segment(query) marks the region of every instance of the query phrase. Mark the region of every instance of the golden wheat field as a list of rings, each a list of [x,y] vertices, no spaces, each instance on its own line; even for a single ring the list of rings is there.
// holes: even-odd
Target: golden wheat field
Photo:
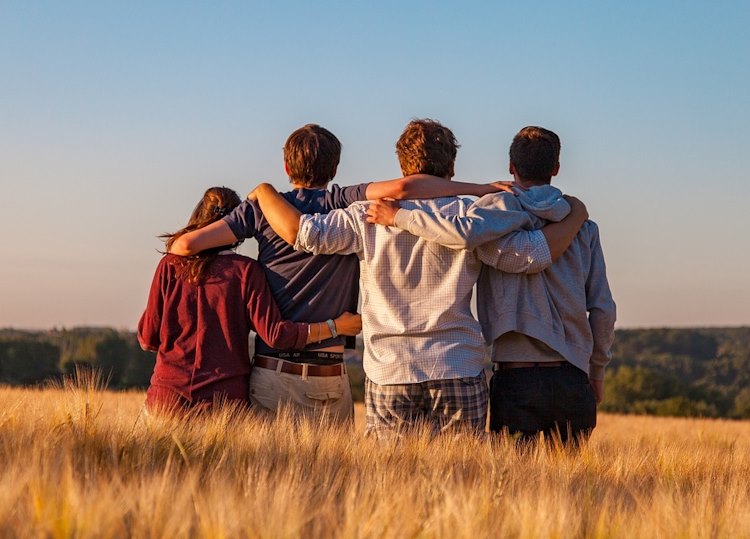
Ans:
[[[282,417],[272,423],[228,408],[209,417],[184,421],[144,416],[142,409],[143,394],[103,392],[93,381],[44,390],[0,389],[0,534],[5,537],[504,537],[750,537],[750,423],[602,415],[590,443],[578,452],[543,446],[521,453],[505,438],[440,437],[431,440],[426,433],[385,444],[363,437],[363,411],[360,406],[354,432]]]

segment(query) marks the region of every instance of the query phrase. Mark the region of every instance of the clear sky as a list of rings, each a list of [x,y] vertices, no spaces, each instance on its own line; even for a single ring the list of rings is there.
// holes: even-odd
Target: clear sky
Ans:
[[[335,132],[345,146],[336,182],[344,184],[400,176],[393,146],[405,124],[413,117],[432,117],[451,127],[462,145],[456,165],[457,180],[507,179],[507,149],[514,133],[526,124],[553,128],[562,138],[561,172],[554,183],[585,200],[592,218],[600,224],[611,284],[618,306],[618,327],[750,325],[750,211],[745,209],[750,193],[746,161],[750,153],[750,12],[747,2],[640,1],[620,2],[349,1],[345,2],[45,2],[5,0],[0,3],[0,326],[39,328],[82,325],[136,326],[159,255],[157,234],[181,228],[206,187],[224,184],[244,194],[260,180],[286,188],[281,149],[289,132],[308,122],[318,123]]]

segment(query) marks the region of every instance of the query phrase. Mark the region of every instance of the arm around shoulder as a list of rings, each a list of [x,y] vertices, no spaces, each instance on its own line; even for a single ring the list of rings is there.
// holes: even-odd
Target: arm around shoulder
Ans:
[[[567,249],[573,241],[581,228],[588,218],[588,213],[584,204],[575,197],[565,196],[571,207],[570,213],[561,222],[549,224],[541,229],[547,242],[553,261],[557,260]]]
[[[182,235],[175,240],[170,249],[170,253],[182,256],[187,256],[194,255],[204,250],[233,244],[239,240],[227,223],[222,219],[202,228]]]

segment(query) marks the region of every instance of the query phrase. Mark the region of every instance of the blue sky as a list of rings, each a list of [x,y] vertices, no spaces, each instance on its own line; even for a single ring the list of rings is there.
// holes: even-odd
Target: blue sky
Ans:
[[[526,125],[541,125],[557,131],[563,141],[562,168],[555,184],[586,201],[592,218],[599,223],[621,327],[750,324],[748,213],[744,207],[750,195],[744,158],[750,153],[750,36],[750,10],[745,2],[536,2],[532,3],[444,2],[189,2],[5,2],[0,3],[0,162],[2,246],[0,326],[43,327],[89,324],[133,328],[141,312],[160,244],[155,235],[181,227],[206,186],[224,184],[244,193],[261,180],[286,188],[280,151],[289,132],[308,122],[320,123],[335,132],[345,146],[336,182],[344,184],[399,176],[393,144],[412,117],[432,117],[452,128],[462,145],[456,165],[457,180],[507,179],[507,149],[514,132]]]

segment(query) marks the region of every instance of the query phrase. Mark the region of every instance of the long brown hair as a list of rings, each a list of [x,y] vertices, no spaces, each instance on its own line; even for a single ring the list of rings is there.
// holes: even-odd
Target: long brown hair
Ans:
[[[167,253],[171,248],[174,242],[184,234],[204,227],[224,217],[240,204],[240,198],[234,190],[226,187],[212,187],[206,190],[202,198],[193,211],[187,225],[176,232],[164,234],[159,237],[165,241]],[[193,283],[197,283],[204,279],[210,266],[220,251],[236,247],[240,242],[233,244],[205,250],[193,256],[185,257],[177,264],[177,276]]]

